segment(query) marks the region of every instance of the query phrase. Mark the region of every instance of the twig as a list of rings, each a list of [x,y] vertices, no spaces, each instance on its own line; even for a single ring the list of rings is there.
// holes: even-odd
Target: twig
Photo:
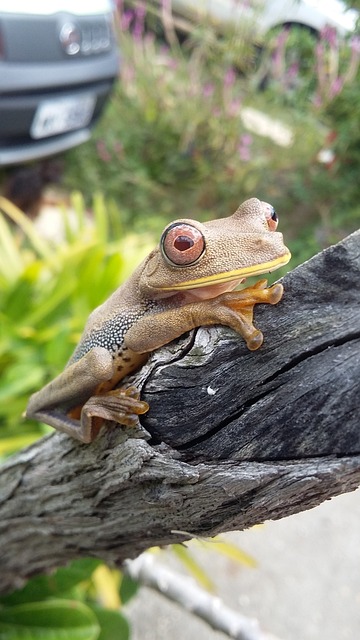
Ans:
[[[149,553],[143,553],[137,559],[125,561],[124,572],[133,579],[165,596],[205,621],[216,631],[221,631],[231,638],[238,640],[278,640],[275,636],[262,632],[257,620],[246,617],[227,607],[219,598],[208,593],[198,586],[192,578],[182,576],[170,570],[159,565]]]

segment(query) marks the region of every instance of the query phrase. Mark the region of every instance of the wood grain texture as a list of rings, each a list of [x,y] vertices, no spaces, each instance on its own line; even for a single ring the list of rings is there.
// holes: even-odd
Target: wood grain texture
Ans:
[[[220,532],[245,528],[268,519],[280,518],[319,504],[325,499],[356,488],[360,482],[360,231],[289,273],[284,279],[285,299],[275,307],[256,307],[255,320],[266,336],[261,351],[250,353],[238,336],[226,328],[202,328],[158,351],[138,374],[137,381],[151,408],[137,431],[109,426],[92,445],[83,445],[59,433],[47,437],[7,461],[0,470],[0,495],[1,593],[21,585],[26,577],[51,569],[79,556],[98,556],[116,565],[149,547],[182,541],[196,535],[211,536]]]

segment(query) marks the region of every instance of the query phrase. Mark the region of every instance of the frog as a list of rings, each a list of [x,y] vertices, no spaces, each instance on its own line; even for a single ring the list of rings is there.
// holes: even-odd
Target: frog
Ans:
[[[248,349],[255,352],[263,343],[263,334],[253,323],[254,308],[256,304],[277,304],[283,296],[283,285],[278,282],[268,287],[267,279],[262,279],[247,287],[238,288],[249,277],[271,272],[287,264],[291,256],[289,249],[285,246],[282,233],[277,231],[278,217],[273,205],[255,198],[249,198],[229,217],[200,222],[189,218],[179,218],[166,226],[157,245],[134,271],[128,280],[90,314],[79,343],[62,373],[30,397],[25,416],[45,423],[83,443],[90,443],[97,437],[103,426],[111,424],[133,427],[139,424],[140,416],[149,411],[149,405],[140,398],[139,390],[132,384],[125,384],[124,378],[135,373],[146,361],[151,353],[192,330],[202,326],[227,325],[243,338]]]

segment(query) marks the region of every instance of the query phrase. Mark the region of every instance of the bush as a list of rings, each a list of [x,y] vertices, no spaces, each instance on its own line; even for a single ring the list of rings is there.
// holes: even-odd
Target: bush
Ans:
[[[88,220],[80,193],[72,196],[72,218],[64,210],[63,215],[65,237],[51,242],[44,240],[33,223],[12,204],[0,197],[0,252],[0,375],[1,379],[0,398],[0,456],[27,444],[41,435],[48,428],[27,420],[19,424],[19,420],[26,406],[28,397],[61,371],[78,341],[89,313],[109,295],[131,272],[153,243],[149,235],[141,240],[133,234],[123,232],[123,237],[120,241],[120,212],[98,195],[93,200],[93,221]]]
[[[184,215],[201,219],[229,215],[245,199],[254,195],[271,202],[288,216],[288,233],[297,227],[297,216],[291,216],[292,204],[283,207],[283,192],[287,190],[293,174],[304,173],[320,148],[327,131],[318,126],[318,119],[309,113],[301,114],[290,108],[281,115],[284,124],[293,131],[294,146],[279,146],[272,139],[279,117],[279,106],[264,104],[264,96],[251,93],[246,77],[239,75],[229,63],[233,58],[223,44],[216,63],[212,52],[214,44],[213,32],[208,28],[206,42],[199,51],[197,39],[191,49],[174,44],[170,47],[154,39],[153,35],[123,30],[120,35],[123,58],[122,76],[106,113],[96,130],[92,141],[66,155],[66,184],[72,188],[81,186],[89,200],[94,189],[105,189],[107,196],[115,201],[124,213],[126,220],[136,228],[148,226],[157,228],[165,222]],[[270,137],[262,136],[244,127],[244,108],[249,106],[259,107],[268,120],[266,124]]]

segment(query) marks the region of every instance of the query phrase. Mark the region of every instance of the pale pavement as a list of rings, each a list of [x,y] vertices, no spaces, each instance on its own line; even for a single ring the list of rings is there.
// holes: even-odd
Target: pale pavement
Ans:
[[[198,550],[196,556],[216,583],[219,595],[227,605],[250,617],[257,617],[263,630],[273,634],[281,640],[360,640],[360,490],[333,499],[311,510],[243,532],[228,534],[229,539],[255,558],[259,568],[253,569],[240,566],[214,552]],[[204,623],[152,591],[144,588],[127,609],[133,628],[132,640],[225,640],[226,636],[213,630]],[[178,566],[166,553],[164,560],[174,568]]]

